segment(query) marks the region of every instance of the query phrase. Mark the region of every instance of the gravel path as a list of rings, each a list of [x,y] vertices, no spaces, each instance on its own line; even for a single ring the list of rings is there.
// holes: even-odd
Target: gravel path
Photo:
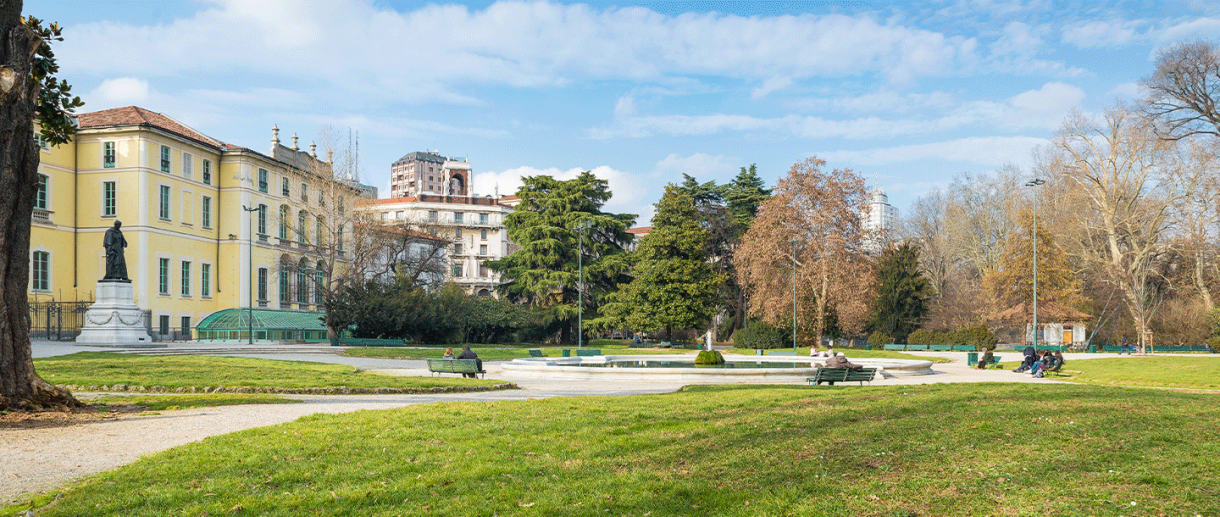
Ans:
[[[499,372],[497,363],[488,363],[489,377],[517,382],[521,390],[423,395],[292,396],[304,402],[299,404],[229,406],[163,412],[159,415],[137,416],[58,427],[31,429],[0,429],[0,505],[15,504],[28,494],[55,489],[85,475],[112,470],[147,455],[208,437],[246,429],[284,423],[315,413],[341,413],[362,410],[376,410],[443,401],[478,401],[521,400],[562,396],[602,395],[617,396],[673,392],[684,384],[676,382],[593,382],[529,379],[515,379]],[[960,355],[949,354],[958,361],[935,365],[938,375],[876,380],[876,385],[921,384],[951,382],[1055,382],[1001,370],[980,371],[966,367]],[[369,369],[377,369],[392,375],[428,376],[422,361],[351,358],[287,347],[280,353],[248,354],[255,357],[341,363]],[[34,348],[36,358],[80,352],[82,347],[40,341]],[[1098,354],[1080,354],[1079,359],[1114,356]],[[1019,351],[999,354],[1010,360],[1019,357]]]

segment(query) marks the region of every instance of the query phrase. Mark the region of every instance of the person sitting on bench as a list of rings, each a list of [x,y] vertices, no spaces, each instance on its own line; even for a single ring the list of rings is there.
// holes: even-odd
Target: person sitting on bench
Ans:
[[[986,369],[987,365],[994,362],[994,357],[992,349],[987,349],[983,356],[979,360],[977,365],[977,369]]]
[[[462,345],[462,353],[456,358],[461,359],[474,359],[476,362],[476,371],[483,372],[482,360],[477,355],[477,354],[470,349],[469,345]],[[476,378],[478,374],[468,373],[463,375],[464,377],[471,378]]]
[[[863,366],[849,362],[842,352],[835,355],[833,355],[827,359],[824,364],[824,368],[840,368],[854,370],[859,370],[863,368]],[[827,381],[829,385],[834,385],[834,381]]]

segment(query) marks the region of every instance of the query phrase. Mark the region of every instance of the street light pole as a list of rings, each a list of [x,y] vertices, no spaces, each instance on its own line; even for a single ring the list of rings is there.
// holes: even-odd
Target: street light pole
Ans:
[[[1033,303],[1032,307],[1033,323],[1033,340],[1034,348],[1037,349],[1038,341],[1038,304],[1037,287],[1038,283],[1037,274],[1038,256],[1037,252],[1038,240],[1037,230],[1038,194],[1038,186],[1045,184],[1045,180],[1034,178],[1025,184],[1025,186],[1034,188],[1032,245],[1033,251]]]
[[[249,248],[248,257],[248,271],[251,284],[248,293],[248,343],[253,346],[253,290],[255,281],[253,267],[253,237],[255,230],[254,223],[251,221],[248,237]],[[261,210],[257,207],[251,208],[243,205],[243,210],[249,213],[252,213]]]
[[[797,264],[796,255],[796,250],[797,240],[794,238],[790,241],[792,245],[792,276],[793,296],[792,300],[793,314],[792,324],[793,330],[792,338],[794,355],[797,347],[797,306],[796,273]]]
[[[578,349],[581,349],[583,345],[583,251],[583,240],[584,234],[587,229],[587,224],[582,223],[577,226],[578,242],[578,305],[577,309],[578,313]]]

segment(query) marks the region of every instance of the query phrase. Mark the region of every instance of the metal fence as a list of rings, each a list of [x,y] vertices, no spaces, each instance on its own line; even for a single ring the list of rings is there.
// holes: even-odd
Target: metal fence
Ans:
[[[35,339],[58,340],[72,340],[78,336],[84,324],[86,311],[93,302],[89,301],[65,302],[48,301],[29,303],[30,331],[30,338]]]

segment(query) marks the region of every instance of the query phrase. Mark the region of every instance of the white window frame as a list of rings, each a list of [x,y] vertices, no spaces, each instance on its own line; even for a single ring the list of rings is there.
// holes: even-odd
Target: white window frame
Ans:
[[[212,282],[212,261],[200,261],[200,273],[199,277],[200,285],[200,299],[210,299],[212,296],[211,282]],[[205,276],[205,268],[207,273]]]
[[[117,144],[113,141],[103,142],[102,153],[102,160],[103,168],[113,168],[117,167]],[[109,156],[110,160],[106,161]]]
[[[194,199],[192,190],[188,189],[182,189],[180,196],[180,224],[184,226],[193,226],[194,222],[193,203]]]
[[[191,279],[191,273],[193,262],[193,260],[186,258],[180,258],[179,277],[179,296],[182,298],[192,298]]]
[[[158,274],[158,296],[163,296],[167,297],[171,295],[171,287],[173,283],[172,270],[172,256],[165,254],[157,254]]]

